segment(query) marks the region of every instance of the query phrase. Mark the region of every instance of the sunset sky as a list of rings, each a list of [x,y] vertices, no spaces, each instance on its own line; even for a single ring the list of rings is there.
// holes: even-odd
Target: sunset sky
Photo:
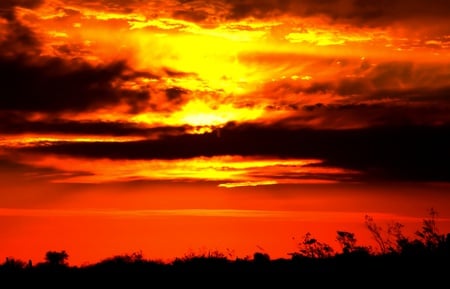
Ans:
[[[141,251],[146,258],[168,260],[193,252],[222,251],[234,257],[250,256],[256,251],[268,253],[272,258],[287,257],[308,231],[321,241],[337,247],[336,230],[355,232],[359,245],[375,245],[363,221],[368,214],[384,229],[395,220],[405,225],[404,232],[414,234],[432,207],[439,213],[438,225],[443,233],[450,231],[450,8],[447,0],[328,0],[324,1],[306,0],[155,0],[0,0],[0,262],[8,257],[41,262],[48,250],[67,250],[70,265],[90,264],[114,255]]]

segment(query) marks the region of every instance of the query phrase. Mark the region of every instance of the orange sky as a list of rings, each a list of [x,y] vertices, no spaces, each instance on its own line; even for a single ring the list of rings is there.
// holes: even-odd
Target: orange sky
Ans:
[[[446,137],[450,131],[450,27],[447,1],[384,1],[332,0],[324,3],[316,1],[196,0],[143,1],[99,0],[3,0],[0,4],[0,222],[1,229],[0,257],[12,256],[23,259],[41,260],[47,250],[67,250],[70,264],[93,262],[113,255],[142,250],[148,258],[168,258],[182,255],[191,250],[232,250],[241,257],[262,249],[276,258],[295,249],[295,241],[308,231],[334,245],[336,230],[345,227],[361,236],[361,241],[371,242],[364,226],[364,214],[370,214],[382,222],[393,219],[411,224],[409,232],[418,229],[429,208],[434,207],[440,214],[444,231],[450,228],[449,143]]]

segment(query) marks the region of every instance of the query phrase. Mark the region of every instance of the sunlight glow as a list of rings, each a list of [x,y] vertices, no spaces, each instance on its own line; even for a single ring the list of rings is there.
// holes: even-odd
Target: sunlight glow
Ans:
[[[47,156],[39,159],[27,160],[27,164],[36,166],[56,169],[66,173],[54,179],[53,182],[66,183],[99,183],[115,181],[154,180],[195,181],[208,181],[219,182],[218,186],[228,188],[243,186],[250,186],[269,185],[287,183],[331,183],[330,176],[336,178],[341,175],[354,174],[358,172],[347,171],[339,168],[331,168],[316,166],[322,161],[311,159],[279,159],[233,156],[201,157],[189,159],[136,161],[130,160],[86,160],[71,158],[60,158]],[[317,165],[309,167],[312,163]]]
[[[219,126],[231,121],[237,121],[242,122],[254,120],[261,116],[264,112],[262,109],[236,108],[231,104],[225,104],[219,105],[215,110],[202,101],[195,100],[186,104],[181,111],[174,113],[172,117],[175,123],[179,122],[184,124],[188,124],[194,126]]]
[[[211,105],[200,99],[194,99],[181,107],[181,109],[169,115],[165,116],[161,114],[149,113],[139,114],[130,118],[134,122],[149,125],[164,124],[176,126],[181,126],[188,125],[193,127],[190,133],[199,133],[212,132],[215,128],[219,128],[229,122],[235,121],[242,122],[255,120],[264,114],[265,110],[261,108],[236,107],[232,104],[221,104],[215,107],[211,107]]]
[[[65,135],[50,135],[46,136],[43,134],[39,136],[37,135],[31,135],[2,136],[0,134],[0,147],[15,147],[19,148],[28,146],[31,147],[52,143],[63,142],[83,142],[87,143],[98,142],[125,142],[141,140],[146,139],[142,137],[125,136],[127,137],[101,136]]]

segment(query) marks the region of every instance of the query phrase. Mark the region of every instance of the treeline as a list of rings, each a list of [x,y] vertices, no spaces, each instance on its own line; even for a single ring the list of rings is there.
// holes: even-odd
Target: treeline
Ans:
[[[290,258],[280,259],[271,259],[267,253],[256,252],[250,257],[232,259],[222,252],[216,251],[198,254],[193,253],[177,258],[169,263],[144,258],[141,252],[114,256],[93,264],[78,266],[70,266],[68,262],[69,256],[66,251],[48,251],[45,255],[45,262],[34,264],[10,257],[5,260],[0,266],[0,273],[22,272],[33,273],[55,272],[66,273],[122,273],[144,273],[149,274],[155,278],[163,276],[167,273],[212,273],[216,272],[229,273],[263,273],[264,277],[273,273],[282,274],[289,274],[330,273],[349,273],[368,274],[379,273],[391,274],[399,271],[419,274],[444,272],[450,275],[450,233],[444,234],[440,233],[436,224],[437,212],[431,209],[429,213],[429,217],[423,220],[421,229],[417,230],[412,238],[405,236],[402,232],[403,225],[395,222],[384,228],[378,226],[370,215],[365,217],[365,224],[375,240],[378,248],[358,245],[354,232],[337,231],[336,239],[340,246],[341,250],[337,252],[331,246],[316,239],[308,232],[298,244],[297,251],[289,253]],[[114,279],[115,274],[109,276]]]

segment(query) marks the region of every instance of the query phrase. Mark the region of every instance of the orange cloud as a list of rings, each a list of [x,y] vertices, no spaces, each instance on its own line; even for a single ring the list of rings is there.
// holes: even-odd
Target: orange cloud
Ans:
[[[72,158],[60,158],[48,156],[44,157],[24,158],[23,163],[37,167],[48,168],[63,172],[62,178],[55,178],[53,182],[74,183],[89,183],[122,182],[141,180],[158,181],[200,181],[217,182],[220,187],[255,186],[262,185],[308,183],[325,183],[334,182],[331,178],[357,173],[337,168],[314,166],[310,168],[310,164],[320,164],[319,160],[286,159],[282,160],[278,159],[229,156],[213,157],[209,158],[201,157],[189,159],[165,160],[134,160],[115,160],[99,159],[94,161]]]

